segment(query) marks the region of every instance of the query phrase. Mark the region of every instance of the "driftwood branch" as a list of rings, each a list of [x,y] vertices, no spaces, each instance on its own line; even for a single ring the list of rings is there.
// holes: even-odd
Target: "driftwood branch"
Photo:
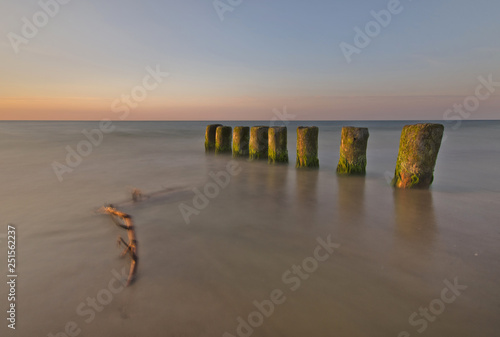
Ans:
[[[131,263],[130,270],[127,282],[127,286],[131,284],[134,280],[137,271],[138,263],[137,241],[134,226],[132,221],[132,217],[128,214],[120,211],[116,209],[113,205],[108,205],[110,206],[105,206],[100,209],[101,212],[111,215],[113,222],[119,227],[127,231],[128,238],[128,242],[120,236],[118,238],[118,246],[124,245],[125,248],[120,255],[122,257],[128,253],[131,258]]]
[[[107,205],[102,207],[97,210],[97,213],[109,214],[117,227],[127,230],[128,242],[119,236],[117,240],[117,244],[119,247],[124,246],[124,250],[121,252],[120,257],[123,257],[128,254],[131,258],[131,263],[130,270],[127,282],[127,286],[131,284],[134,280],[137,272],[138,264],[138,245],[132,218],[129,214],[119,211],[118,208],[134,206],[136,204],[147,200],[152,201],[167,200],[177,197],[183,193],[188,193],[189,189],[181,187],[174,187],[172,188],[168,188],[147,194],[136,188],[131,188],[131,198],[120,202]]]

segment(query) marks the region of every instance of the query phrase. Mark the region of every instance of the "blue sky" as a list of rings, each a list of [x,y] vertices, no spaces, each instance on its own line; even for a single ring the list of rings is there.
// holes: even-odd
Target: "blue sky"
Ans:
[[[115,1],[73,0],[59,7],[58,12],[15,52],[8,34],[15,33],[22,37],[23,17],[33,20],[33,15],[42,9],[38,1],[2,2],[0,32],[4,38],[0,44],[2,75],[0,82],[0,119],[87,119],[116,118],[112,103],[141,83],[148,67],[159,66],[170,75],[142,101],[130,108],[129,119],[194,119],[213,120],[236,119],[269,119],[273,109],[285,107],[302,119],[442,119],[445,111],[474,93],[480,76],[500,81],[500,2],[491,0],[400,1],[400,13],[391,15],[391,21],[348,63],[339,46],[343,42],[354,45],[355,27],[364,30],[366,24],[374,19],[370,13],[388,9],[389,1],[243,1],[225,14],[222,22],[211,0],[156,1]],[[467,118],[500,118],[500,87]],[[45,4],[57,0],[42,0]]]

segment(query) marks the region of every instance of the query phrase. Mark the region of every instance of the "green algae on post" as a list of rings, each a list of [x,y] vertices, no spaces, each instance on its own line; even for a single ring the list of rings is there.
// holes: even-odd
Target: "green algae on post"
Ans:
[[[281,163],[288,163],[287,138],[287,127],[270,127],[268,134],[268,161],[270,164]]]
[[[269,127],[265,126],[255,126],[250,129],[249,157],[251,160],[262,159],[268,159],[268,131]]]
[[[232,132],[232,128],[228,126],[219,126],[216,130],[216,138],[215,153],[218,154],[227,153],[231,153],[232,149],[231,150]]]
[[[316,168],[319,167],[318,152],[318,134],[319,132],[318,127],[301,127],[303,126],[297,128],[297,153],[296,166],[297,168],[302,167]]]
[[[339,162],[337,168],[337,173],[345,175],[366,175],[366,166],[367,162],[366,157],[366,152],[369,133],[367,128],[347,127],[343,127],[341,135],[340,156]]]
[[[215,150],[215,145],[216,131],[217,127],[222,126],[221,124],[214,124],[212,125],[208,125],[206,129],[205,140],[205,151],[208,152],[214,152]]]
[[[250,132],[250,128],[248,127],[239,126],[234,128],[233,135],[233,157],[248,157],[249,153],[249,144]]]
[[[429,188],[433,181],[433,174],[445,127],[441,124],[424,123],[424,124],[406,125],[402,131],[397,162],[395,171],[395,175],[391,183],[393,187],[400,188],[420,188],[424,189]]]

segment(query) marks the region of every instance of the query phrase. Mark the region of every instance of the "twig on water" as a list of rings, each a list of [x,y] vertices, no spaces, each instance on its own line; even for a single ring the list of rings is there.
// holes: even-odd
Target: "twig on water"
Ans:
[[[120,257],[124,257],[128,253],[131,258],[131,263],[130,270],[127,282],[127,286],[131,284],[134,281],[137,270],[138,264],[138,260],[137,243],[134,226],[132,221],[132,217],[128,214],[120,211],[116,209],[113,205],[109,205],[101,208],[99,211],[103,213],[110,214],[113,221],[117,226],[127,231],[128,239],[130,241],[126,242],[122,237],[119,236],[117,242],[119,247],[123,244],[125,248],[120,255]],[[117,219],[120,219],[124,222],[122,223]]]

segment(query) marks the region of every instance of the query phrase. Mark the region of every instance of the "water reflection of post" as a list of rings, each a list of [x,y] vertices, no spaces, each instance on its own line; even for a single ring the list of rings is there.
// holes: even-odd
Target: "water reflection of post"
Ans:
[[[245,163],[245,170],[241,177],[238,177],[241,188],[235,197],[246,200],[245,208],[253,211],[255,215],[268,214],[288,214],[290,211],[290,206],[288,189],[288,166],[269,166],[264,160],[255,162]]]
[[[393,192],[395,207],[396,229],[396,235],[400,238],[413,241],[417,243],[432,243],[436,234],[436,222],[432,196],[432,192],[428,190],[405,190],[397,189]]]
[[[269,167],[267,178],[267,188],[268,194],[273,203],[277,208],[288,209],[287,204],[288,190],[287,186],[288,170],[288,166],[280,166]]]
[[[313,225],[317,218],[318,206],[317,187],[319,171],[314,169],[303,169],[299,170],[296,170],[296,194],[297,206],[293,208],[296,215],[302,225],[308,227]]]
[[[339,224],[343,224],[353,226],[363,224],[365,220],[365,177],[349,176],[337,176],[338,192],[338,216]]]
[[[269,167],[267,163],[259,162],[254,162],[250,163],[245,163],[245,174],[246,182],[247,189],[250,195],[261,196],[265,194],[267,189],[266,186],[268,178],[267,177],[269,174]]]

